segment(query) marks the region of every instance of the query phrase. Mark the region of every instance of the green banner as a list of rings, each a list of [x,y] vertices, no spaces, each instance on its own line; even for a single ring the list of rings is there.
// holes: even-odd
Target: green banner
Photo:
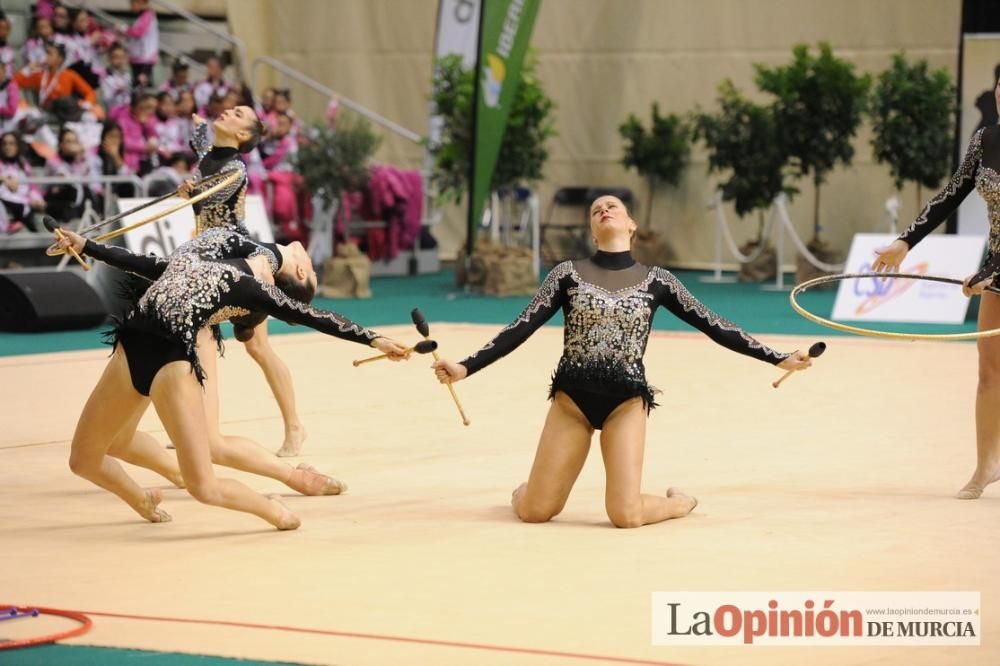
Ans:
[[[521,69],[541,0],[483,0],[478,58],[476,115],[474,121],[475,130],[468,226],[467,248],[470,254],[483,213],[511,106],[520,81]]]

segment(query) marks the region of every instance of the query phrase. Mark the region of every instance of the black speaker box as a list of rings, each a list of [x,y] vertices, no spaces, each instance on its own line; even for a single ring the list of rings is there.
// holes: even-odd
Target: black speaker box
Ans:
[[[16,332],[33,332],[92,328],[102,323],[108,316],[106,307],[97,292],[75,271],[67,270],[63,271],[22,269],[13,271],[0,271],[0,330]]]

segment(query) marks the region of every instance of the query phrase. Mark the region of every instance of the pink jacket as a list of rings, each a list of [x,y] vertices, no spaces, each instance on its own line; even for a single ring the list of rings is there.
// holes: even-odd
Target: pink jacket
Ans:
[[[11,191],[4,182],[0,182],[0,200],[26,205],[35,200],[43,200],[42,193],[36,185],[28,185],[23,180],[32,175],[32,171],[28,163],[12,163],[0,162],[0,181],[9,177],[17,179],[17,190]]]
[[[127,166],[134,172],[139,171],[141,161],[148,155],[147,148],[148,139],[157,137],[154,121],[155,117],[151,117],[145,124],[138,121],[131,113],[130,107],[123,107],[113,118],[121,127],[123,135],[123,158]]]
[[[19,88],[16,82],[9,79],[4,87],[0,88],[0,122],[8,121],[14,118],[18,111],[20,100],[20,93]]]
[[[149,8],[140,14],[136,22],[127,30],[126,34],[129,38],[128,48],[131,64],[154,64],[158,62],[159,42],[159,35],[158,24],[155,11]]]
[[[269,171],[290,171],[294,170],[292,161],[297,153],[298,149],[298,144],[294,137],[289,134],[278,141],[272,152],[268,156],[263,158],[263,165]]]

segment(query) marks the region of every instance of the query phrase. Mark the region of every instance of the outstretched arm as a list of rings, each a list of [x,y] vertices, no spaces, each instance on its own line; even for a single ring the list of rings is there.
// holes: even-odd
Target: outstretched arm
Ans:
[[[655,279],[658,289],[656,303],[664,307],[677,317],[703,333],[717,343],[733,351],[777,366],[793,355],[778,352],[764,345],[746,333],[736,325],[713,312],[694,297],[673,274],[661,268],[655,268]]]
[[[63,237],[57,241],[58,246],[65,249],[71,246],[79,253],[87,255],[111,266],[140,276],[150,280],[155,280],[163,273],[169,262],[165,259],[151,254],[143,255],[136,254],[124,248],[102,244],[83,237],[76,233],[66,229],[61,229]]]
[[[250,310],[264,312],[289,323],[304,325],[331,336],[369,346],[377,339],[383,339],[378,334],[335,312],[314,308],[290,297],[273,285],[264,283],[254,278],[244,276],[231,289],[235,303]]]
[[[964,158],[959,168],[953,175],[946,187],[928,202],[912,224],[900,235],[899,240],[903,241],[911,248],[936,228],[953,213],[975,186],[975,174],[982,155],[982,142],[984,127],[975,133],[971,139]]]
[[[472,375],[515,350],[556,313],[560,310],[565,301],[565,290],[562,283],[571,270],[571,262],[567,261],[558,265],[552,270],[528,305],[514,321],[499,332],[493,339],[477,352],[460,362],[466,371],[466,376]]]

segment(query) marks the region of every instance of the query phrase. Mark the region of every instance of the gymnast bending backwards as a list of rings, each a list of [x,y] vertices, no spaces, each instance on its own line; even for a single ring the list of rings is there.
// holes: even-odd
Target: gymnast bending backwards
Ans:
[[[86,404],[73,437],[69,466],[75,473],[116,494],[151,523],[171,519],[159,506],[163,494],[157,489],[142,489],[109,453],[110,447],[132,441],[139,420],[151,401],[170,439],[175,443],[182,482],[190,494],[200,502],[255,514],[280,529],[296,529],[301,521],[275,497],[262,496],[236,480],[216,478],[212,466],[208,419],[202,385],[207,376],[198,350],[207,330],[225,319],[259,311],[291,323],[302,324],[335,337],[375,347],[396,361],[408,357],[406,348],[335,313],[311,308],[306,303],[315,291],[316,277],[309,257],[301,245],[277,246],[281,261],[272,252],[240,234],[220,229],[207,232],[179,248],[170,258],[136,255],[124,249],[100,244],[65,230],[59,245],[145,277],[152,283],[112,333],[113,352],[110,362]]]
[[[191,144],[201,159],[192,180],[182,185],[180,195],[186,198],[197,193],[195,183],[211,176],[234,174],[234,182],[208,198],[194,204],[201,242],[182,246],[183,250],[223,260],[235,241],[229,237],[239,233],[243,242],[252,242],[251,236],[243,224],[246,170],[238,152],[250,150],[264,132],[253,110],[248,107],[238,107],[221,115],[213,124],[214,142],[209,141],[207,123],[196,115],[192,118],[197,130]],[[214,347],[217,340],[221,351],[221,337],[217,326],[199,331],[198,353],[205,371],[205,406],[211,456],[214,463],[275,479],[306,495],[336,495],[346,490],[346,484],[316,470],[306,462],[294,468],[283,463],[250,439],[222,434],[219,425],[219,385]],[[284,417],[285,442],[278,456],[298,454],[305,435],[296,411],[291,373],[268,344],[265,313],[251,313],[231,318],[237,339],[244,343],[251,356],[263,369]],[[155,471],[181,488],[183,483],[176,457],[165,451],[151,435],[137,430],[130,441],[115,441],[109,449],[109,455]],[[261,244],[277,266],[282,256],[273,245]]]
[[[526,522],[546,522],[560,513],[585,462],[594,430],[601,430],[600,442],[606,470],[606,512],[616,527],[634,527],[688,515],[697,504],[696,499],[670,487],[664,496],[641,493],[640,487],[648,412],[655,406],[653,389],[647,384],[643,359],[655,311],[659,305],[729,349],[790,371],[805,369],[811,364],[807,352],[784,354],[768,348],[698,302],[668,270],[638,264],[631,256],[630,245],[636,226],[621,200],[607,195],[593,202],[590,212],[591,229],[598,251],[588,260],[563,262],[553,269],[523,313],[481,349],[457,364],[444,358],[433,365],[440,382],[455,382],[469,377],[514,350],[561,308],[565,317],[564,350],[552,380],[549,409],[528,481],[513,491],[512,505],[519,518]]]
[[[247,168],[239,154],[251,152],[266,134],[266,128],[251,107],[239,106],[224,112],[213,121],[211,140],[209,134],[209,124],[196,114],[192,118],[194,130],[191,146],[199,160],[191,179],[180,185],[179,194],[185,198],[197,192],[194,185],[197,181],[217,175],[239,174],[235,183],[208,198],[194,204],[197,234],[215,228],[226,228],[250,236],[244,224],[247,183]],[[299,455],[306,436],[306,431],[297,411],[292,376],[287,366],[275,352],[269,342],[266,317],[257,312],[232,320],[237,340],[243,343],[248,353],[262,370],[281,413],[284,425],[284,440],[277,453],[279,457]],[[214,433],[214,439],[222,438],[220,434]]]

